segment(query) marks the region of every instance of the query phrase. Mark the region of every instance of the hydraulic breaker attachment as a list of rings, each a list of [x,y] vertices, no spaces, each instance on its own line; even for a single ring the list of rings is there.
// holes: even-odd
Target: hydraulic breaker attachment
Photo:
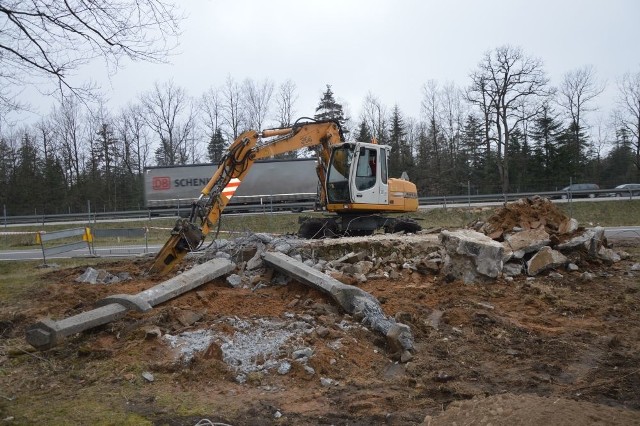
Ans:
[[[186,256],[186,254],[197,249],[205,237],[197,226],[185,219],[178,219],[175,226],[171,232],[171,236],[157,255],[149,271],[150,274],[159,274],[163,275],[167,273]]]

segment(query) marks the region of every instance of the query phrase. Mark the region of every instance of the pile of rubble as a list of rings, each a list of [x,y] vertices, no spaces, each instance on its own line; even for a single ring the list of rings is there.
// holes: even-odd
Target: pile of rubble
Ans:
[[[230,241],[218,241],[216,247],[203,256],[203,260],[215,257],[231,258],[238,266],[238,272],[227,279],[229,285],[256,288],[274,283],[286,283],[289,277],[275,274],[263,262],[264,252],[273,251],[283,253],[342,282],[356,285],[371,279],[402,279],[404,275],[414,273],[436,275],[442,274],[449,280],[461,279],[466,283],[481,282],[502,277],[508,280],[523,273],[532,277],[551,270],[557,279],[560,272],[582,272],[587,280],[591,274],[583,269],[592,264],[612,264],[628,257],[627,253],[609,248],[602,227],[584,228],[554,205],[549,199],[536,196],[506,204],[485,221],[477,221],[467,229],[450,231],[444,230],[438,235],[387,235],[321,240],[301,240],[294,237],[256,234]]]
[[[448,281],[459,279],[466,283],[480,283],[501,278],[511,282],[518,275],[536,276],[546,271],[553,278],[562,278],[562,273],[582,274],[583,279],[594,278],[589,271],[593,264],[608,265],[627,258],[628,254],[608,248],[602,227],[584,229],[545,198],[535,197],[506,204],[486,221],[474,223],[470,228],[452,231],[444,230],[439,234],[401,235],[391,234],[319,240],[304,240],[291,236],[278,236],[257,233],[230,240],[217,240],[209,249],[195,257],[197,264],[214,259],[223,259],[231,264],[232,273],[226,276],[226,282],[230,287],[257,290],[264,287],[284,285],[293,279],[321,291],[333,299],[337,322],[338,310],[349,315],[345,326],[365,326],[383,335],[386,339],[388,357],[406,363],[413,358],[413,338],[409,326],[385,315],[378,300],[357,286],[372,279],[403,280],[420,275]],[[328,329],[311,315],[286,314],[285,323],[280,319],[253,319],[249,322],[235,318],[226,319],[235,331],[233,335],[215,332],[215,327],[162,337],[168,344],[178,351],[178,358],[188,362],[196,352],[216,352],[219,358],[236,371],[236,380],[243,383],[253,372],[273,370],[285,375],[296,364],[311,376],[315,372],[307,362],[315,353],[305,340],[308,335],[327,336]],[[82,279],[103,275],[89,269]]]
[[[576,220],[567,216],[548,199],[536,196],[508,203],[485,222],[478,221],[469,229],[450,232],[442,231],[440,239],[446,251],[445,270],[446,274],[455,279],[461,279],[466,283],[492,279],[502,276],[509,280],[518,275],[525,274],[532,276],[551,270],[552,277],[563,278],[556,269],[571,272],[581,271],[581,267],[594,263],[603,264],[611,264],[630,257],[626,252],[609,249],[602,226],[587,229],[580,227]],[[584,272],[582,277],[589,280],[593,276],[588,272]]]

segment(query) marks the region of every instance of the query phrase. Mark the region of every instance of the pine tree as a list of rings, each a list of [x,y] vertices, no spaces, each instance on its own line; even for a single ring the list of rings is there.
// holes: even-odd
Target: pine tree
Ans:
[[[390,127],[389,145],[391,146],[391,151],[389,155],[389,170],[390,176],[400,176],[404,170],[405,172],[413,166],[413,160],[411,155],[406,152],[408,150],[405,137],[406,133],[402,116],[397,105],[395,105],[392,113]]]
[[[557,167],[562,165],[558,163],[558,148],[563,131],[562,124],[558,121],[558,117],[548,104],[544,104],[540,113],[534,120],[532,129],[530,135],[534,142],[533,151],[533,157],[532,161],[539,172],[534,178],[540,182],[545,179],[552,181],[545,185],[553,189],[553,181],[559,178],[555,172]]]
[[[345,126],[346,119],[345,119],[342,105],[336,102],[333,91],[331,89],[331,85],[327,84],[327,89],[323,94],[315,111],[316,111],[314,118],[318,120],[334,120],[338,121],[342,128],[344,133],[349,133]]]
[[[222,158],[225,148],[225,140],[223,136],[221,128],[217,127],[214,134],[209,142],[208,147],[208,157],[210,161],[216,164],[219,164]]]
[[[9,197],[14,207],[13,212],[20,214],[30,214],[34,213],[34,208],[43,213],[43,205],[40,203],[45,189],[42,184],[43,180],[41,163],[33,140],[29,134],[25,133],[22,138],[21,145],[17,153],[17,162],[13,176],[12,175],[9,191]]]
[[[372,138],[372,135],[368,125],[367,126],[366,120],[363,119],[360,124],[359,128],[358,133],[356,136],[356,140],[362,142],[371,142]]]

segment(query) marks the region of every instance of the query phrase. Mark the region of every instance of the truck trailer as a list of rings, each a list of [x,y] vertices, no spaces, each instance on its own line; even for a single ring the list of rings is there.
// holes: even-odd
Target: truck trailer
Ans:
[[[249,174],[238,187],[229,204],[229,210],[257,210],[266,208],[299,210],[305,207],[313,208],[318,201],[318,178],[316,174],[317,159],[311,158],[301,158],[299,159],[277,159],[257,161]],[[151,209],[171,209],[175,208],[187,210],[200,194],[200,190],[205,186],[219,165],[212,163],[174,166],[153,166],[144,169],[144,189],[146,208]]]

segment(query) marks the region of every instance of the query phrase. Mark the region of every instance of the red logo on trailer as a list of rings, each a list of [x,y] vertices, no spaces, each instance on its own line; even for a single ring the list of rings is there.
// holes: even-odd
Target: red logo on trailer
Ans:
[[[152,189],[155,190],[166,190],[170,189],[171,185],[170,177],[153,177],[152,182]]]

